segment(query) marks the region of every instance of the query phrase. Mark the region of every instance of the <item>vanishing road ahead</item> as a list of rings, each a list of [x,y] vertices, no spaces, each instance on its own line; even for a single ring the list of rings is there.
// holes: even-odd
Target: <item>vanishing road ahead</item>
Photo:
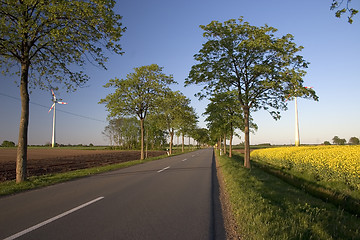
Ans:
[[[193,152],[147,163],[119,170],[93,176],[11,196],[0,198],[0,239],[67,239],[130,239],[169,239],[225,239],[225,235],[218,195],[218,185],[216,175],[216,171],[212,149],[204,149]]]

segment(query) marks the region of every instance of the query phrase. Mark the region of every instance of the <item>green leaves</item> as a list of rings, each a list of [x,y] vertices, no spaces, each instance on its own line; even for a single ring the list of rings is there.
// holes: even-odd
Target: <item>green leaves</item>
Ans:
[[[277,109],[285,109],[286,105],[283,95],[287,88],[302,88],[302,77],[306,74],[303,69],[307,68],[309,63],[304,60],[302,56],[296,54],[303,49],[293,42],[293,36],[288,34],[279,38],[273,35],[278,30],[267,25],[260,27],[252,26],[241,18],[237,20],[233,19],[221,23],[214,21],[205,26],[199,26],[205,31],[204,34],[208,41],[204,43],[202,49],[194,57],[199,63],[192,67],[188,77],[185,82],[186,86],[192,84],[207,83],[199,97],[210,95],[214,92],[236,90],[241,106],[248,106],[253,111],[270,107]],[[287,72],[291,72],[291,77],[286,75]],[[277,101],[280,99],[284,101]]]
[[[348,7],[351,2],[351,0],[347,0],[346,7],[342,8],[340,8],[344,1],[344,0],[339,1],[337,0],[333,0],[332,4],[331,5],[330,10],[332,10],[339,9],[335,12],[335,16],[338,18],[342,17],[341,16],[347,12],[351,15],[349,16],[348,17],[348,21],[351,25],[353,22],[353,18],[359,11],[356,9]]]
[[[109,117],[136,115],[140,119],[144,119],[149,111],[153,111],[156,106],[157,99],[168,91],[168,86],[173,83],[177,83],[173,79],[172,75],[167,75],[162,72],[162,68],[155,64],[134,68],[134,73],[129,73],[126,79],[111,79],[104,87],[108,88],[111,87],[115,87],[115,93],[110,94],[103,99],[101,99],[99,103],[106,103],[106,106],[109,112]]]
[[[73,71],[72,64],[83,66],[88,62],[95,63],[104,68],[107,58],[104,53],[105,49],[119,54],[123,53],[119,42],[125,29],[122,27],[121,16],[114,12],[115,1],[108,0],[75,1],[35,0],[17,1],[5,0],[0,3],[0,13],[2,17],[0,21],[0,63],[10,61],[20,63],[30,62],[30,66],[32,74],[29,79],[30,84],[41,83],[36,85],[43,87],[50,85],[64,84],[70,91],[82,85],[89,79],[82,71]]]
[[[213,21],[209,24],[200,26],[204,31],[203,36],[208,40],[194,57],[198,63],[193,66],[184,85],[207,83],[198,95],[200,99],[206,96],[215,96],[219,93],[230,93],[235,92],[238,103],[233,106],[235,112],[241,112],[244,121],[245,143],[245,166],[250,167],[249,157],[250,159],[249,137],[251,113],[261,109],[267,110],[276,120],[280,118],[280,110],[286,110],[286,96],[290,93],[295,93],[300,96],[304,95],[317,100],[315,93],[304,88],[302,79],[309,64],[298,54],[303,48],[293,43],[293,36],[288,34],[279,38],[275,36],[277,29],[266,25],[261,27],[252,26],[241,17],[237,20],[233,19],[223,22]],[[222,119],[225,123],[229,121]]]

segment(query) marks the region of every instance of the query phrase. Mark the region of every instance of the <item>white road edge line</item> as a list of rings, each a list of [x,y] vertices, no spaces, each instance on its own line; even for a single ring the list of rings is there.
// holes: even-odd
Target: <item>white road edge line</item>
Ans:
[[[166,167],[156,172],[158,172],[159,173],[166,170],[170,168],[170,166]]]
[[[17,238],[28,233],[46,225],[65,216],[74,212],[78,210],[96,202],[104,198],[105,197],[100,197],[81,205],[63,213],[56,216],[38,224],[31,227],[13,235],[8,237],[2,240],[12,240]]]

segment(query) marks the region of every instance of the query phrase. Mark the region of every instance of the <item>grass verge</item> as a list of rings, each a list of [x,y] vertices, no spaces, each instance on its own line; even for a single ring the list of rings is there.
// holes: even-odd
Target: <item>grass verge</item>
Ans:
[[[286,183],[280,179],[254,166],[251,170],[243,168],[243,155],[235,153],[232,158],[225,156],[217,156],[220,168],[224,176],[225,189],[228,193],[231,206],[233,213],[238,225],[239,235],[244,239],[336,239],[360,239],[360,218],[308,194]]]
[[[51,185],[91,175],[105,172],[119,169],[129,167],[135,165],[144,163],[168,157],[167,155],[161,155],[161,156],[150,158],[143,160],[137,160],[104,166],[90,168],[71,171],[70,172],[54,174],[49,174],[41,176],[37,176],[29,177],[28,180],[22,183],[16,184],[15,180],[2,182],[0,184],[0,196],[4,196],[13,194],[28,190],[34,189]],[[183,154],[182,151],[178,153],[171,155],[173,156]]]

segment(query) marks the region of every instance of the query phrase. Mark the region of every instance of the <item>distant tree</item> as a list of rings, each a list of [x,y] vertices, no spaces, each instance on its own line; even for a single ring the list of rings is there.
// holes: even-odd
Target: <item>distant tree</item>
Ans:
[[[205,144],[207,144],[211,141],[210,140],[209,130],[205,128],[198,128],[194,130],[192,134],[192,137],[196,142],[197,140],[198,146]]]
[[[114,118],[109,120],[109,124],[105,128],[103,134],[105,135],[119,147],[126,149],[134,149],[138,147],[138,143],[140,138],[140,128],[136,117],[120,117],[118,118]]]
[[[162,68],[155,64],[134,68],[135,72],[127,75],[126,79],[111,79],[104,87],[108,88],[113,87],[115,88],[115,92],[108,95],[103,99],[101,99],[99,103],[105,103],[106,107],[109,112],[109,118],[124,116],[137,116],[140,122],[141,136],[141,160],[144,160],[144,122],[148,113],[155,110],[158,99],[162,97],[166,91],[169,91],[168,84],[176,83],[173,79],[172,75],[168,76],[162,72]]]
[[[15,143],[11,141],[6,140],[4,141],[3,142],[1,146],[4,147],[15,147]]]
[[[184,106],[181,119],[180,120],[178,132],[182,139],[182,152],[184,152],[184,148],[185,142],[184,137],[185,139],[185,135],[190,136],[192,131],[196,128],[196,125],[198,121],[198,117],[193,107],[189,106]]]
[[[346,143],[346,139],[341,139],[337,136],[334,136],[334,138],[332,140],[334,144],[339,145],[344,145]]]
[[[237,98],[236,92],[229,92],[222,92],[215,94],[210,98],[210,102],[205,110],[204,114],[209,116],[204,120],[207,121],[209,129],[212,133],[215,131],[223,135],[224,145],[224,153],[226,153],[226,141],[228,135],[230,140],[229,147],[229,156],[232,157],[232,142],[235,130],[235,129],[239,129],[244,130],[244,121],[242,113],[242,109],[233,107],[240,104]]]
[[[355,137],[351,137],[349,140],[349,144],[354,145],[359,145],[360,143],[360,142],[359,138]]]
[[[170,137],[169,148],[169,154],[172,155],[172,150],[173,142],[175,131],[180,130],[183,125],[184,121],[184,117],[188,115],[190,110],[190,100],[179,91],[166,91],[162,98],[159,98],[158,106],[156,110],[157,119],[158,125],[161,129],[166,129]]]
[[[69,91],[73,90],[82,85],[88,80],[88,76],[73,65],[78,65],[82,66],[89,61],[105,68],[106,58],[102,50],[106,49],[122,55],[121,47],[118,43],[124,31],[120,22],[121,16],[114,13],[113,9],[115,5],[115,0],[60,1],[54,0],[43,1],[37,0],[1,0],[0,5],[0,67],[8,74],[14,66],[18,69],[21,101],[21,113],[16,168],[16,183],[26,180],[28,126],[29,122],[29,87],[39,87],[44,89],[59,84],[65,85]]]
[[[280,118],[280,110],[285,110],[287,105],[286,98],[289,94],[299,97],[304,96],[317,100],[314,90],[303,87],[303,79],[308,63],[298,53],[303,49],[293,42],[293,36],[288,34],[279,38],[273,34],[278,30],[267,25],[260,27],[252,26],[241,18],[237,20],[232,19],[223,23],[213,21],[205,26],[200,26],[204,31],[204,36],[207,40],[199,51],[193,58],[200,63],[193,65],[185,84],[186,86],[190,84],[206,84],[198,96],[203,97],[211,96],[215,92],[236,91],[239,105],[233,107],[242,110],[244,122],[245,144],[245,151],[244,166],[250,169],[250,123],[251,113],[261,109],[268,110],[275,120]]]
[[[353,22],[353,18],[358,12],[358,10],[350,7],[351,0],[346,0],[346,5],[344,8],[343,4],[344,0],[333,0],[333,1],[330,8],[332,10],[336,10],[335,15],[335,16],[339,18],[344,14],[345,14],[347,11],[349,15],[348,17],[348,21],[351,25]]]
[[[322,144],[326,145],[330,145],[332,144],[328,141],[324,141],[324,143]]]

